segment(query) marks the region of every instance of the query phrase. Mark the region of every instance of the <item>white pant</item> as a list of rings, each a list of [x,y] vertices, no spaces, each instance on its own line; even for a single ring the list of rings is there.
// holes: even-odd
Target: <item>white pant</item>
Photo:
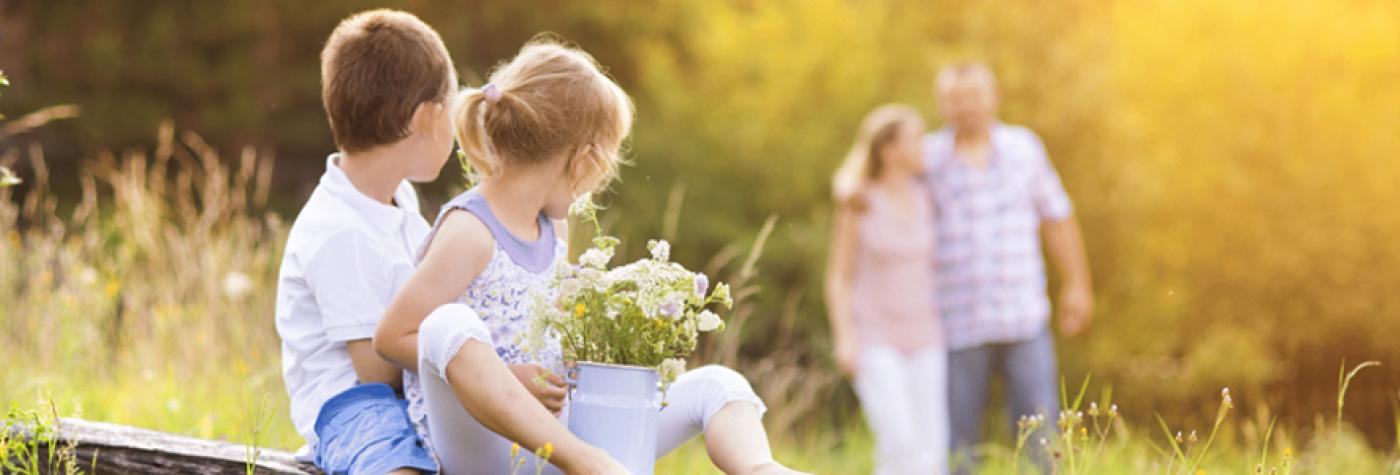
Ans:
[[[492,344],[489,330],[473,310],[463,304],[447,304],[430,314],[419,327],[419,376],[426,400],[431,443],[439,459],[443,473],[448,475],[471,474],[495,475],[510,473],[510,450],[512,442],[486,428],[473,418],[460,403],[446,379],[446,366],[466,341],[473,339]],[[749,401],[758,406],[761,415],[766,409],[745,378],[733,370],[720,366],[706,366],[684,373],[669,388],[666,399],[669,405],[659,413],[656,457],[661,457],[704,430],[711,416],[730,401]],[[522,473],[533,473],[535,460],[530,456]],[[567,403],[560,420],[567,423],[568,409]],[[545,473],[561,473],[552,466]]]
[[[925,348],[908,355],[889,347],[881,346],[865,349],[859,354],[854,386],[869,424],[874,432],[877,452],[875,474],[880,475],[944,474],[948,472],[947,462],[949,429],[946,377],[947,370],[946,351],[938,347]]]

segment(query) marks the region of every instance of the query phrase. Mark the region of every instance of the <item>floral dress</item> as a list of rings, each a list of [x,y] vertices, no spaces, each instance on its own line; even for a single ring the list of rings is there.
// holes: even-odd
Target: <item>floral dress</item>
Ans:
[[[540,348],[528,352],[522,346],[522,341],[530,323],[531,309],[538,291],[551,292],[556,266],[567,265],[567,245],[564,239],[555,236],[553,223],[542,214],[539,218],[540,237],[532,241],[523,240],[510,233],[493,214],[484,198],[473,189],[445,204],[437,221],[439,225],[447,212],[459,209],[474,215],[488,227],[496,241],[490,261],[457,301],[471,307],[488,327],[497,353],[507,365],[538,364],[559,375],[564,373],[562,351],[557,340],[548,341]],[[405,396],[409,403],[409,414],[416,429],[425,440],[431,441],[424,394],[416,372],[406,372],[404,384]],[[432,242],[431,233],[426,242]]]

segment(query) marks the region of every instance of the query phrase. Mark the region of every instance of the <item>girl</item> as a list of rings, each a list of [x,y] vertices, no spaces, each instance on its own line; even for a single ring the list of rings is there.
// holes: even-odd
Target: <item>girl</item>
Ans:
[[[549,287],[556,264],[567,259],[565,219],[569,205],[602,187],[617,173],[620,148],[630,129],[634,112],[629,97],[602,72],[588,53],[538,39],[526,45],[514,59],[494,71],[487,86],[465,92],[456,107],[457,138],[480,177],[480,184],[446,204],[424,248],[419,267],[387,310],[374,342],[388,360],[418,371],[419,384],[406,383],[411,415],[424,415],[444,473],[509,474],[512,440],[531,450],[550,442],[555,451],[548,462],[569,473],[618,473],[623,471],[614,461],[572,436],[551,413],[566,417],[564,367],[557,341],[544,351],[529,353],[519,349],[517,336],[529,326],[530,292]],[[684,374],[670,387],[668,408],[660,413],[657,456],[663,455],[702,431],[713,462],[728,474],[795,473],[774,462],[760,417],[765,407],[742,376],[726,368],[711,365]],[[488,347],[506,363],[514,379],[504,378],[500,363],[479,356]]]
[[[835,359],[841,370],[851,377],[876,440],[876,474],[922,474],[946,472],[947,424],[946,353],[934,305],[934,228],[930,196],[921,182],[921,137],[926,126],[917,111],[908,106],[888,105],[876,109],[864,119],[855,143],[833,180],[837,208],[826,286],[829,316],[835,341]]]

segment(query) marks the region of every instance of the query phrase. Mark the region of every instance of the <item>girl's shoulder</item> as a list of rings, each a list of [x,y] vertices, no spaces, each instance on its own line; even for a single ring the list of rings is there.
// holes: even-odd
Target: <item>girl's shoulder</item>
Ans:
[[[863,214],[870,208],[871,190],[871,186],[867,182],[837,191],[834,197],[835,203],[838,211],[858,216]]]
[[[420,260],[432,257],[442,257],[458,262],[479,262],[483,264],[490,260],[496,246],[496,240],[487,224],[478,216],[464,209],[444,208],[420,253]]]

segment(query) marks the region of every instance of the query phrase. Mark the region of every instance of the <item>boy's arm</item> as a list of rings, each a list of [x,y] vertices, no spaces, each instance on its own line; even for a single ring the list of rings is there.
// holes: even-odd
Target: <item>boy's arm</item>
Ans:
[[[402,372],[374,352],[371,341],[378,320],[389,301],[394,284],[391,280],[393,273],[373,238],[358,230],[347,228],[329,234],[304,263],[306,281],[314,296],[328,340],[345,344],[359,383],[380,382],[396,387],[402,386]]]
[[[402,385],[403,370],[381,357],[373,348],[373,343],[371,339],[362,339],[345,342],[346,347],[351,359],[358,381],[362,383],[373,382],[381,382],[397,388]]]
[[[476,217],[466,212],[454,211],[447,214],[433,236],[419,266],[386,308],[374,334],[374,349],[385,359],[402,368],[417,372],[418,355],[417,340],[419,326],[431,312],[461,296],[489,262],[494,241],[488,228]]]

